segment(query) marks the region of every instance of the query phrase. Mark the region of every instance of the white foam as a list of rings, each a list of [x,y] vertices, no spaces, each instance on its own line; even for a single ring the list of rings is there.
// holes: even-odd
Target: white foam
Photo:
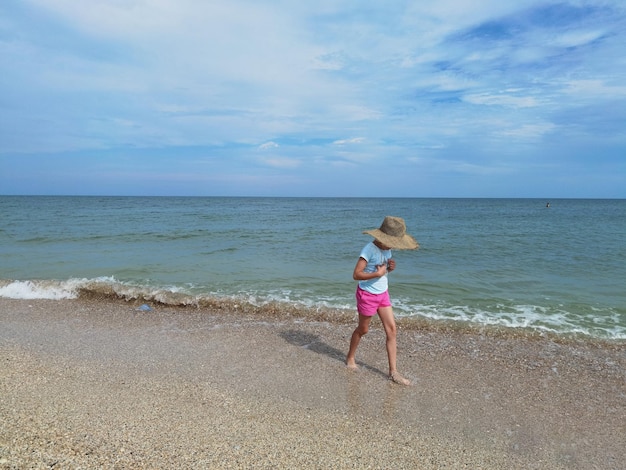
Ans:
[[[298,307],[354,311],[354,306],[347,297],[335,298],[331,296],[313,298],[312,292],[284,289],[267,292],[247,291],[228,295],[221,291],[213,292],[204,287],[159,286],[147,281],[139,284],[120,281],[112,277],[100,277],[92,279],[42,280],[0,280],[0,298],[21,299],[48,299],[53,300],[74,299],[84,292],[116,296],[128,300],[138,299],[155,301],[168,305],[200,305],[203,299],[224,299],[237,303],[241,302],[260,307],[274,302]],[[416,304],[409,299],[394,299],[394,312],[400,317],[424,318],[439,321],[452,321],[467,324],[529,329],[560,334],[579,334],[587,336],[622,340],[626,339],[626,329],[623,325],[622,314],[618,311],[593,310],[594,317],[583,325],[567,311],[559,307],[548,308],[534,305],[501,305],[487,310],[466,305],[448,305],[444,303]]]
[[[554,309],[549,310],[545,307],[529,305],[512,305],[507,307],[501,306],[497,309],[487,311],[467,306],[449,306],[436,304],[426,305],[412,305],[408,303],[398,302],[397,309],[399,316],[410,317],[420,317],[438,321],[451,321],[469,324],[506,327],[511,328],[531,329],[540,332],[563,334],[578,334],[593,337],[598,337],[621,340],[626,338],[626,328],[620,324],[620,315],[616,312],[612,314],[594,318],[595,327],[583,326],[573,321],[571,314],[564,310]]]
[[[77,286],[72,283],[67,282],[47,281],[13,281],[0,287],[0,297],[14,299],[48,299],[52,300],[71,299],[77,298],[78,294],[76,290]]]

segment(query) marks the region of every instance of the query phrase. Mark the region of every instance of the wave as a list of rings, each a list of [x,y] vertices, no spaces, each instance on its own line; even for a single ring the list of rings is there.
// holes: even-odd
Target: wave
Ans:
[[[76,291],[77,285],[73,280],[63,282],[42,280],[38,281],[0,281],[0,297],[15,299],[48,299],[52,300],[73,299],[79,297]]]
[[[276,316],[307,316],[314,313],[316,317],[335,321],[354,320],[354,313],[351,309],[332,306],[324,300],[315,304],[303,301],[288,301],[276,294],[260,295],[256,293],[243,293],[235,295],[222,295],[218,293],[193,293],[193,287],[184,288],[176,286],[165,287],[119,281],[113,277],[101,277],[93,279],[45,280],[0,280],[0,298],[20,299],[24,300],[33,299],[61,300],[84,299],[116,299],[131,302],[148,302],[171,307],[189,307],[228,310],[249,314],[270,314]]]
[[[129,301],[136,300],[154,301],[167,305],[194,305],[197,299],[190,295],[180,293],[178,288],[165,289],[156,287],[152,288],[146,285],[140,285],[119,281],[112,277],[101,277],[93,279],[71,279],[63,281],[53,280],[0,281],[0,297],[16,299],[44,299],[57,300],[93,297],[115,297]]]
[[[291,292],[242,292],[228,295],[220,292],[210,292],[190,286],[163,286],[125,282],[112,277],[100,277],[91,279],[43,280],[0,280],[0,298],[64,300],[78,299],[93,300],[121,300],[138,304],[144,303],[177,308],[193,308],[225,311],[244,314],[278,317],[295,317],[335,323],[350,323],[356,320],[355,306],[330,298],[312,301],[302,295],[296,296]],[[467,306],[433,305],[409,305],[399,298],[394,308],[400,327],[411,329],[479,332],[485,334],[538,336],[564,339],[569,338],[617,341],[626,340],[626,327],[620,324],[619,315],[615,314],[611,324],[606,322],[601,327],[599,320],[593,325],[585,326],[578,322],[572,321],[567,312],[547,312],[542,307],[527,305],[500,307],[491,312]]]

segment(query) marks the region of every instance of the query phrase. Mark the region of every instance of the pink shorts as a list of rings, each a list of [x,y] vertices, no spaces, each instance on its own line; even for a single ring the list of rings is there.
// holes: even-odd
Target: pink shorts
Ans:
[[[357,286],[356,294],[357,310],[359,314],[366,316],[374,316],[380,307],[388,307],[392,306],[388,291],[380,294],[373,294],[364,290]]]

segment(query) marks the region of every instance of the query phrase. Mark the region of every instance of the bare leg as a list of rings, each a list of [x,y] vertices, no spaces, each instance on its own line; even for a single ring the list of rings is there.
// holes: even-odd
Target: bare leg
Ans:
[[[404,378],[397,370],[396,360],[397,358],[397,329],[392,307],[382,307],[378,309],[378,313],[384,328],[386,335],[386,344],[389,366],[389,375],[390,379],[397,383],[404,385],[410,385],[410,381]]]
[[[360,341],[361,337],[368,333],[372,317],[370,317],[359,314],[359,321],[358,325],[355,329],[351,337],[350,346],[348,354],[346,358],[346,364],[349,368],[353,369],[357,369],[356,358],[355,360],[356,351]]]

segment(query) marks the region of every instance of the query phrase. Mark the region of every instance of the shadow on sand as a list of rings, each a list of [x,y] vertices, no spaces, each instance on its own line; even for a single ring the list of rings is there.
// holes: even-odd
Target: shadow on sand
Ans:
[[[333,347],[325,343],[318,335],[297,330],[284,330],[280,332],[280,336],[286,341],[292,345],[306,349],[322,355],[325,355],[342,363],[345,364],[346,352]],[[359,366],[371,371],[379,374],[385,377],[388,376],[384,372],[374,367],[358,362]]]

